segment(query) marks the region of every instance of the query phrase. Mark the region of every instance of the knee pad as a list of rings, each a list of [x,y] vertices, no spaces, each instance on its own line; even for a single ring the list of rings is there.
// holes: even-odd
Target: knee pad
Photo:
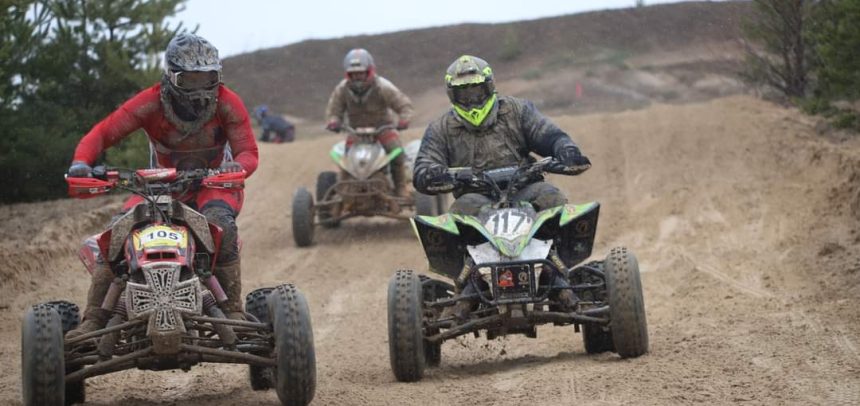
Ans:
[[[234,211],[226,203],[217,201],[207,203],[202,209],[201,212],[207,219],[211,223],[220,227],[223,231],[220,249],[217,259],[218,263],[224,263],[234,261],[239,259],[238,237],[238,228],[235,220],[236,216]]]

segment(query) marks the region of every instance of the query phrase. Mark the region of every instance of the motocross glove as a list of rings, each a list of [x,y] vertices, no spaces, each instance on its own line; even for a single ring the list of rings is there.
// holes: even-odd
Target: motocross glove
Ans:
[[[92,175],[92,167],[86,163],[82,161],[73,161],[71,165],[68,170],[68,177],[82,178],[91,177]]]
[[[446,168],[440,165],[435,165],[428,168],[425,172],[424,176],[427,181],[427,191],[435,193],[445,193],[450,192],[455,188],[456,184],[454,176],[448,172]]]
[[[220,171],[223,173],[227,173],[240,172],[244,170],[244,169],[240,163],[233,161],[229,161],[227,162],[223,162],[220,167]]]
[[[409,121],[405,120],[400,120],[397,125],[396,128],[398,130],[404,130],[408,129],[409,125]]]
[[[341,131],[342,127],[340,122],[336,121],[333,120],[328,123],[325,128],[327,130],[335,133],[339,133]]]
[[[591,163],[588,158],[581,154],[580,150],[575,146],[570,145],[563,148],[555,158],[566,167],[565,173],[576,174],[583,172],[591,167]]]

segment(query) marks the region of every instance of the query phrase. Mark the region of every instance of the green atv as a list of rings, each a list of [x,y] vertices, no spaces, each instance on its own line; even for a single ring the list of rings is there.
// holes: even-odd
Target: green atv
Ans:
[[[421,380],[425,367],[440,364],[442,342],[463,335],[485,333],[488,339],[515,333],[536,338],[536,326],[549,323],[560,326],[572,324],[576,332],[582,332],[586,352],[590,354],[611,351],[624,358],[640,356],[648,351],[648,333],[637,258],[625,248],[613,248],[604,261],[594,261],[578,266],[591,255],[599,211],[599,203],[569,204],[536,212],[531,204],[510,200],[522,187],[543,179],[543,173],[564,173],[560,163],[547,158],[522,167],[510,167],[475,173],[466,167],[449,170],[460,185],[490,196],[495,203],[482,208],[478,216],[447,214],[439,216],[417,216],[411,220],[427,256],[431,271],[453,280],[453,284],[408,270],[397,271],[390,281],[388,293],[388,320],[390,361],[396,380],[408,382]],[[561,302],[559,296],[564,289],[573,292],[573,302]]]

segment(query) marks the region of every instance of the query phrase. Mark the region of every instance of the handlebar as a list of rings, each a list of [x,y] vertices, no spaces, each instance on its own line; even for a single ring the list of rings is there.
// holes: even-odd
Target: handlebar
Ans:
[[[183,192],[193,185],[214,189],[243,189],[246,171],[234,172],[223,172],[217,169],[201,169],[180,171],[174,168],[161,168],[132,170],[128,169],[98,166],[93,168],[91,178],[66,177],[70,196],[80,198],[89,198],[106,193],[115,188],[125,189],[137,193],[154,194],[177,193]]]
[[[560,174],[572,176],[580,174],[589,168],[572,171],[565,165],[551,157],[547,157],[523,166],[511,166],[482,171],[476,171],[470,167],[449,168],[448,172],[453,178],[458,187],[463,187],[477,191],[483,190],[493,193],[494,197],[502,201],[524,186],[534,182],[543,180],[543,173],[549,173]]]
[[[392,124],[386,124],[371,130],[367,128],[360,127],[357,129],[347,125],[342,125],[341,130],[354,135],[376,135],[388,130],[396,129],[396,126]]]

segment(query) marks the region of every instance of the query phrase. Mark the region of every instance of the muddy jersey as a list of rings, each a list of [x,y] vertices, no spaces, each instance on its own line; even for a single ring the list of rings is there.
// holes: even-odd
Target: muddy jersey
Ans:
[[[575,145],[568,135],[538,111],[530,101],[501,95],[498,99],[498,111],[494,122],[484,128],[471,127],[461,121],[453,108],[431,123],[426,130],[416,160],[413,179],[418,190],[427,194],[426,186],[430,180],[424,176],[428,168],[437,165],[447,168],[460,167],[471,167],[477,171],[524,164],[530,159],[529,154],[533,152],[542,156],[555,156],[564,146]]]
[[[326,114],[327,121],[344,122],[344,115],[348,116],[349,125],[355,128],[362,127],[376,127],[388,124],[394,124],[399,119],[393,115],[398,114],[400,120],[408,122],[412,118],[413,110],[411,100],[387,79],[377,76],[370,87],[361,96],[357,96],[349,90],[346,79],[342,80],[335,88],[329,99]]]
[[[226,147],[230,147],[234,162],[240,163],[249,176],[256,170],[258,163],[258,151],[247,111],[239,96],[223,85],[220,86],[214,115],[209,121],[190,133],[183,132],[167,119],[160,97],[161,84],[157,84],[138,93],[99,123],[80,141],[74,155],[74,160],[93,164],[104,150],[114,145],[138,129],[143,129],[154,147],[158,166],[183,169],[216,168],[221,165]]]

